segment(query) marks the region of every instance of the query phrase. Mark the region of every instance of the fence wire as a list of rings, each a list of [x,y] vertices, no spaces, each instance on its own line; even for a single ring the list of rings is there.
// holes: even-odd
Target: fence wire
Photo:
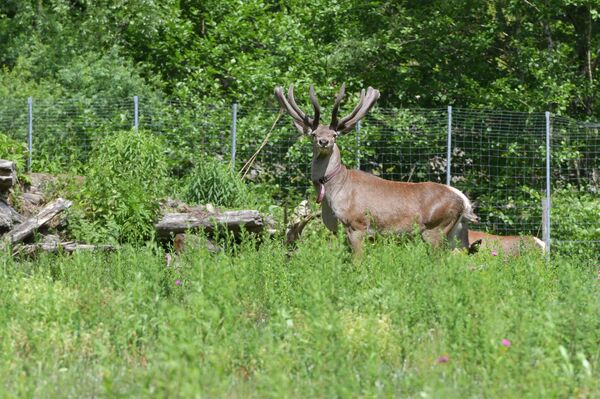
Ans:
[[[542,237],[542,201],[545,185],[545,121],[544,114],[532,114],[512,112],[472,110],[454,110],[452,122],[452,184],[466,193],[476,204],[476,211],[481,218],[483,228],[503,234],[513,234],[525,233]]]
[[[551,228],[552,234],[557,236],[557,247],[577,252],[581,248],[589,246],[599,259],[600,243],[600,125],[581,122],[566,118],[556,117],[552,119],[551,155],[551,165],[552,197]]]
[[[542,202],[546,196],[546,122],[544,113],[457,109],[390,109],[374,108],[355,130],[338,139],[344,164],[391,180],[412,182],[431,181],[446,183],[449,174],[451,184],[466,193],[475,203],[481,224],[475,228],[503,234],[530,234],[542,237]],[[230,104],[209,106],[177,100],[150,101],[140,98],[137,127],[134,118],[133,99],[103,100],[78,99],[70,100],[33,100],[32,129],[30,133],[27,99],[0,99],[0,132],[25,144],[31,132],[33,170],[84,169],[92,150],[116,130],[143,129],[163,137],[172,172],[182,177],[207,156],[216,157],[238,170],[260,145],[277,116],[278,109],[244,106],[237,107],[235,130],[233,126],[233,108]],[[597,214],[600,188],[600,125],[551,116],[551,232],[554,244],[570,250],[583,245],[594,245],[600,250],[600,219]],[[314,195],[309,178],[312,153],[310,141],[295,130],[285,114],[279,119],[266,145],[260,153],[247,176],[248,181],[271,193],[275,200],[293,202]],[[234,152],[232,136],[234,130],[236,135]]]

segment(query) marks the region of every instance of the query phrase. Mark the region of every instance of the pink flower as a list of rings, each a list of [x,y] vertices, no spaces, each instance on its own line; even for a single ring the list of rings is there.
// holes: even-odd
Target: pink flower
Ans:
[[[182,284],[181,281],[182,280],[177,279],[175,282],[176,285],[179,286]]]
[[[505,347],[510,347],[511,345],[511,341],[508,339],[502,339],[501,344]]]
[[[493,250],[492,250],[491,254],[493,255],[491,256],[497,256],[497,251]]]
[[[449,356],[445,355],[441,355],[443,356],[438,357],[436,361],[437,364],[446,363],[449,361]]]

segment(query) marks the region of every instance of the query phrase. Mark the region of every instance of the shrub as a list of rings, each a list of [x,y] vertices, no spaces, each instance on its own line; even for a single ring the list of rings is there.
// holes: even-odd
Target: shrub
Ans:
[[[597,257],[598,245],[600,242],[600,227],[598,227],[598,215],[600,215],[600,204],[597,194],[584,192],[569,187],[556,190],[552,195],[551,222],[551,233],[552,241],[556,248],[561,252],[569,254],[593,255]]]
[[[26,164],[28,153],[27,145],[24,143],[15,140],[11,138],[4,134],[0,133],[0,159],[3,159],[12,161],[16,164],[17,173],[23,173],[26,168]],[[19,178],[21,177],[19,174]]]
[[[158,211],[158,201],[165,191],[166,183],[166,163],[162,141],[157,137],[146,132],[120,131],[100,143],[94,151],[90,160],[87,178],[81,194],[81,204],[85,211],[87,220],[103,229],[110,237],[122,242],[139,243],[152,237],[154,232],[153,223]],[[81,234],[86,228],[77,228]]]
[[[206,156],[195,168],[188,178],[185,186],[183,195],[185,201],[194,204],[203,204],[210,203],[217,206],[228,207],[240,207],[254,202],[251,194],[248,188],[239,177],[232,173],[228,165],[220,160]]]

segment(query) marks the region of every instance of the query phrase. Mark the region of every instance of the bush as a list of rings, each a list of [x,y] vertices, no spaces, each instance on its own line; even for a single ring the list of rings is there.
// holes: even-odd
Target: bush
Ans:
[[[552,194],[551,223],[551,234],[553,246],[561,252],[570,255],[576,254],[597,256],[600,242],[600,228],[598,224],[598,215],[600,215],[600,204],[597,194],[584,192],[569,187],[557,190]]]
[[[192,204],[203,204],[210,203],[216,206],[227,207],[241,207],[255,202],[248,188],[239,177],[232,173],[228,165],[220,160],[206,156],[196,167],[194,171],[189,176],[185,185],[183,196],[185,201]]]
[[[153,222],[158,212],[158,201],[165,193],[167,170],[163,143],[159,138],[146,132],[120,131],[105,140],[94,150],[90,161],[88,175],[81,194],[81,204],[85,210],[86,220],[104,231],[103,235],[121,242],[139,243],[152,237],[154,232]],[[91,230],[80,223],[73,228],[82,235],[90,236],[84,232]],[[90,237],[96,242],[100,237]]]
[[[27,144],[19,142],[11,138],[4,134],[0,133],[0,159],[4,159],[7,160],[12,161],[16,164],[17,173],[21,174],[25,172],[28,153]],[[19,174],[19,178],[21,177]]]

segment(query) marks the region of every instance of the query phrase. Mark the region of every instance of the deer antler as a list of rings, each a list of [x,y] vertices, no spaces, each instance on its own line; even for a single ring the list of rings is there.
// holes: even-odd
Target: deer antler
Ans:
[[[311,102],[312,103],[315,114],[313,120],[313,129],[317,129],[320,119],[320,105],[319,105],[313,85],[310,86],[309,94]]]
[[[275,96],[282,108],[284,108],[287,112],[294,120],[294,122],[300,124],[304,125],[307,121],[305,120],[305,116],[302,112],[298,113],[290,104],[286,98],[284,94],[283,89],[280,85],[275,88]]]
[[[343,83],[337,96],[333,107],[332,113],[332,117],[330,125],[330,129],[337,130],[338,122],[338,110],[345,93],[345,83]]]
[[[359,103],[349,115],[341,119],[337,124],[335,130],[341,133],[345,133],[351,130],[360,119],[362,119],[375,103],[380,94],[378,90],[368,87],[366,94],[364,89],[361,91]],[[336,98],[336,104],[338,102]]]
[[[297,114],[301,117],[304,124],[308,127],[312,127],[313,123],[312,119],[307,116],[299,107],[295,101],[293,90],[293,85],[291,84],[288,91],[288,101],[291,106]]]
[[[336,97],[332,112],[332,116],[330,128],[340,133],[345,133],[351,130],[359,120],[363,118],[379,97],[379,91],[369,87],[366,92],[362,90],[358,104],[350,114],[338,121],[338,116],[339,108],[345,94],[345,84],[342,84],[339,92]],[[310,118],[300,109],[295,100],[293,90],[293,85],[290,85],[288,92],[287,99],[281,86],[275,87],[275,95],[277,100],[281,105],[293,119],[293,123],[299,131],[305,133],[309,130],[316,130],[319,124],[321,111],[319,103],[313,86],[311,85],[309,92],[310,99],[314,109],[314,118]]]
[[[280,104],[294,120],[294,124],[298,130],[305,132],[309,129],[315,130],[318,126],[320,117],[320,108],[313,86],[311,86],[310,93],[310,97],[315,113],[315,117],[313,118],[308,117],[300,108],[295,101],[293,91],[293,85],[290,85],[287,98],[285,97],[282,86],[277,86],[275,89],[275,94],[276,98]]]

